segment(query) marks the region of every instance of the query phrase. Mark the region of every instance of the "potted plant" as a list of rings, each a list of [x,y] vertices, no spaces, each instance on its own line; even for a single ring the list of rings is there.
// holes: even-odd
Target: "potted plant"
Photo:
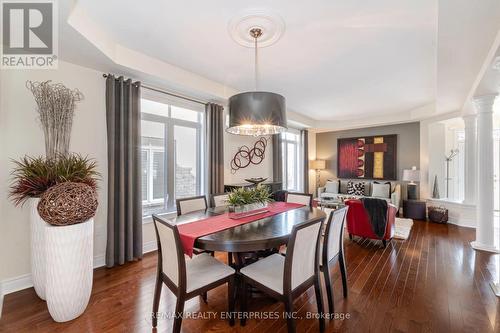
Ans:
[[[31,262],[33,285],[38,296],[46,301],[50,313],[53,319],[60,322],[72,320],[82,314],[88,303],[92,287],[93,271],[93,236],[94,224],[93,220],[97,207],[97,195],[96,191],[98,175],[95,161],[69,151],[72,125],[77,102],[82,100],[83,96],[78,89],[72,90],[59,83],[26,81],[26,86],[33,94],[37,107],[38,117],[44,136],[46,157],[26,157],[14,162],[13,178],[10,190],[10,197],[16,206],[29,202],[30,208],[31,244]]]
[[[95,161],[77,154],[64,154],[55,158],[37,157],[26,157],[14,162],[15,166],[12,172],[12,182],[9,195],[16,206],[29,203],[30,210],[32,279],[36,293],[41,299],[46,300],[51,316],[57,321],[66,321],[78,317],[86,308],[90,295],[92,285],[93,255],[93,217],[97,208],[97,197],[96,192],[98,175]]]
[[[272,201],[271,195],[267,186],[259,185],[253,188],[238,188],[232,191],[228,196],[229,211],[231,217],[242,217],[264,212],[267,211],[267,204]]]

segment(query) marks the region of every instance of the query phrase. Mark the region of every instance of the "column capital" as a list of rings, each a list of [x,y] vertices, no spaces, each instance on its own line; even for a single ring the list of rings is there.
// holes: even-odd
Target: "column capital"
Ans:
[[[493,111],[493,107],[495,100],[497,96],[496,94],[489,94],[491,95],[486,95],[475,97],[474,96],[473,103],[475,108],[478,113],[492,113]]]

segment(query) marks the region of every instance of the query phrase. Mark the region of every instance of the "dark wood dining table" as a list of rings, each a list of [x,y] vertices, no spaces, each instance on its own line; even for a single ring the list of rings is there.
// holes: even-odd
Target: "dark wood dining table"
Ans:
[[[287,244],[291,232],[294,225],[311,221],[324,220],[326,216],[325,212],[317,208],[309,207],[304,206],[251,222],[233,227],[204,236],[197,238],[194,245],[197,248],[209,251],[217,251],[237,253],[244,252],[254,252],[278,247]],[[171,224],[178,224],[194,222],[208,217],[225,213],[226,207],[218,207],[189,213],[173,218],[168,218],[166,214],[162,214],[156,215],[160,218]]]

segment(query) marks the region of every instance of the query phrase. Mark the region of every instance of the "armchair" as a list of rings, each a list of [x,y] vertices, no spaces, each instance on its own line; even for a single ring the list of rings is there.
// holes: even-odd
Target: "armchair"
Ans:
[[[380,239],[380,238],[376,236],[372,229],[369,216],[360,200],[355,199],[351,200],[347,200],[345,203],[349,208],[347,214],[347,228],[351,240],[353,235],[372,239]],[[388,204],[387,217],[386,230],[383,238],[381,239],[385,248],[387,241],[393,239],[395,228],[395,219],[397,211],[396,205]]]

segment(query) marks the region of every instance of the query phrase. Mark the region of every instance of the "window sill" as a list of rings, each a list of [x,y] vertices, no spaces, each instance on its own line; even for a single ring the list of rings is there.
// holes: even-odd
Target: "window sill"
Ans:
[[[142,218],[142,224],[149,224],[153,222],[152,216],[146,216]],[[168,219],[174,218],[178,215],[177,214],[176,212],[169,212],[171,213],[167,213],[164,215],[163,216]]]

